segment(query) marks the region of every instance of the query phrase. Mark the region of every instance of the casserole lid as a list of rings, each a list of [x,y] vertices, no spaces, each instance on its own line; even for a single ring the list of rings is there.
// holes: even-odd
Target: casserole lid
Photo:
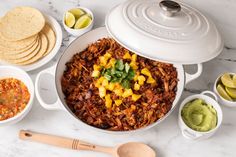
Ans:
[[[106,18],[106,26],[108,31],[113,38],[123,46],[136,53],[147,58],[171,63],[190,64],[201,63],[210,60],[219,55],[223,48],[223,41],[214,23],[197,10],[184,3],[165,0],[160,2],[156,0],[129,0],[112,9]]]

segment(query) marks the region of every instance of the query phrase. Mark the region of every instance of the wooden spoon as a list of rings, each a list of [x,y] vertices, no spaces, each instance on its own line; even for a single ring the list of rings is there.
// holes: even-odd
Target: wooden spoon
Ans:
[[[123,144],[117,147],[106,147],[90,144],[77,139],[64,138],[64,137],[42,134],[34,132],[23,130],[21,130],[19,134],[19,138],[23,140],[35,141],[38,142],[56,146],[66,148],[77,150],[83,150],[96,151],[110,154],[114,157],[156,157],[155,151],[153,149],[146,145],[142,143],[135,142],[131,142]]]

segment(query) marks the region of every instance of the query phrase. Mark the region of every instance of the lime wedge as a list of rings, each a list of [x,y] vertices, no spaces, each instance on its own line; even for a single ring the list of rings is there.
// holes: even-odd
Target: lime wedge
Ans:
[[[65,17],[65,23],[69,28],[70,26],[70,28],[74,26],[75,22],[75,17],[72,13],[68,12],[66,12]]]
[[[224,85],[218,84],[217,86],[217,90],[220,95],[221,96],[225,99],[231,101],[233,101],[231,97],[228,95],[223,86]]]
[[[226,91],[231,97],[236,99],[236,89],[232,88],[230,88],[226,87],[226,89],[225,87]]]
[[[233,77],[233,82],[236,87],[236,73]]]
[[[232,75],[227,73],[225,74],[222,76],[221,75],[221,80],[224,86],[231,88],[236,88],[235,84],[234,86],[233,78],[230,76]]]
[[[68,11],[74,15],[76,19],[80,18],[84,13],[85,15],[85,13],[82,9],[77,8],[73,9],[72,9]]]
[[[76,29],[81,29],[86,27],[90,24],[92,20],[90,16],[86,14],[84,15],[82,15],[77,21],[74,27]]]

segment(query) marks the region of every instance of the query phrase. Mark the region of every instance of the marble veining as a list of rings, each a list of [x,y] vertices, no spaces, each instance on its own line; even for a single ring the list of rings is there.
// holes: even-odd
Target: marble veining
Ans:
[[[174,111],[166,120],[155,127],[145,132],[125,135],[110,135],[86,130],[82,127],[66,113],[62,111],[48,111],[42,108],[36,100],[35,101],[32,110],[22,121],[14,125],[0,128],[0,157],[42,157],[46,156],[55,157],[63,157],[67,156],[74,157],[80,157],[84,156],[91,157],[107,157],[109,155],[98,153],[68,150],[40,144],[22,141],[18,139],[18,130],[25,129],[76,138],[97,144],[112,146],[131,141],[138,141],[147,143],[155,149],[159,157],[213,157],[236,157],[236,113],[236,109],[222,107],[224,117],[222,126],[216,134],[210,139],[203,141],[189,141],[183,138],[177,124],[177,120],[178,106]],[[187,85],[180,101],[189,95],[196,94],[206,90],[212,90],[215,79],[222,73],[227,72],[236,72],[236,17],[235,13],[236,7],[236,1],[232,0],[203,0],[178,0],[188,3],[201,11],[208,16],[215,22],[221,33],[225,41],[225,46],[223,51],[219,56],[212,60],[203,64],[203,72],[201,76]],[[15,6],[24,5],[33,6],[56,18],[62,26],[62,15],[66,9],[78,6],[84,6],[89,8],[94,12],[95,18],[95,28],[104,25],[105,16],[109,9],[126,0],[59,0],[55,1],[51,0],[19,0],[15,1],[9,0],[0,0],[0,16],[4,14],[6,11]],[[57,55],[50,63],[39,69],[30,73],[33,80],[39,71],[55,64],[60,56],[68,45],[75,38],[66,33],[63,28],[63,42],[60,50]],[[195,71],[195,66],[185,66],[186,71],[191,72]]]

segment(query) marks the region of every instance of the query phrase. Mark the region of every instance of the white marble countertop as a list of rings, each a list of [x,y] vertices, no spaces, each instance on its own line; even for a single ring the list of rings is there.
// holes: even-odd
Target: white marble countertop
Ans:
[[[25,129],[64,136],[78,138],[90,142],[107,146],[114,146],[129,141],[138,141],[147,143],[155,149],[158,157],[211,157],[236,157],[236,109],[224,107],[222,107],[224,115],[222,127],[219,130],[212,138],[204,141],[194,142],[184,139],[177,124],[177,109],[162,123],[146,132],[129,135],[121,135],[117,136],[98,133],[88,131],[79,126],[74,119],[70,118],[67,114],[62,111],[48,111],[42,108],[36,99],[29,114],[20,122],[14,125],[0,128],[0,157],[43,157],[47,156],[54,157],[63,157],[67,156],[74,157],[80,157],[84,156],[95,157],[106,157],[107,155],[98,153],[73,151],[40,144],[22,141],[18,139],[18,133],[20,129]],[[200,10],[207,15],[212,18],[220,30],[225,40],[225,47],[222,53],[216,58],[204,64],[203,73],[198,79],[187,85],[183,94],[182,99],[189,95],[206,90],[211,90],[215,79],[220,74],[226,72],[236,72],[236,17],[235,13],[236,7],[236,1],[230,0],[207,0],[181,0],[192,5]],[[62,18],[62,13],[69,8],[81,5],[89,8],[94,12],[95,18],[95,28],[104,25],[104,19],[107,12],[111,7],[125,0],[47,0],[19,0],[15,1],[9,0],[0,0],[0,15],[2,15],[8,10],[14,6],[25,5],[33,6],[55,17],[61,24]],[[56,57],[50,63],[36,71],[30,72],[33,80],[39,71],[50,66],[55,63],[65,48],[72,39],[64,30],[63,44],[60,51]],[[192,67],[187,67],[191,71],[195,69]]]

